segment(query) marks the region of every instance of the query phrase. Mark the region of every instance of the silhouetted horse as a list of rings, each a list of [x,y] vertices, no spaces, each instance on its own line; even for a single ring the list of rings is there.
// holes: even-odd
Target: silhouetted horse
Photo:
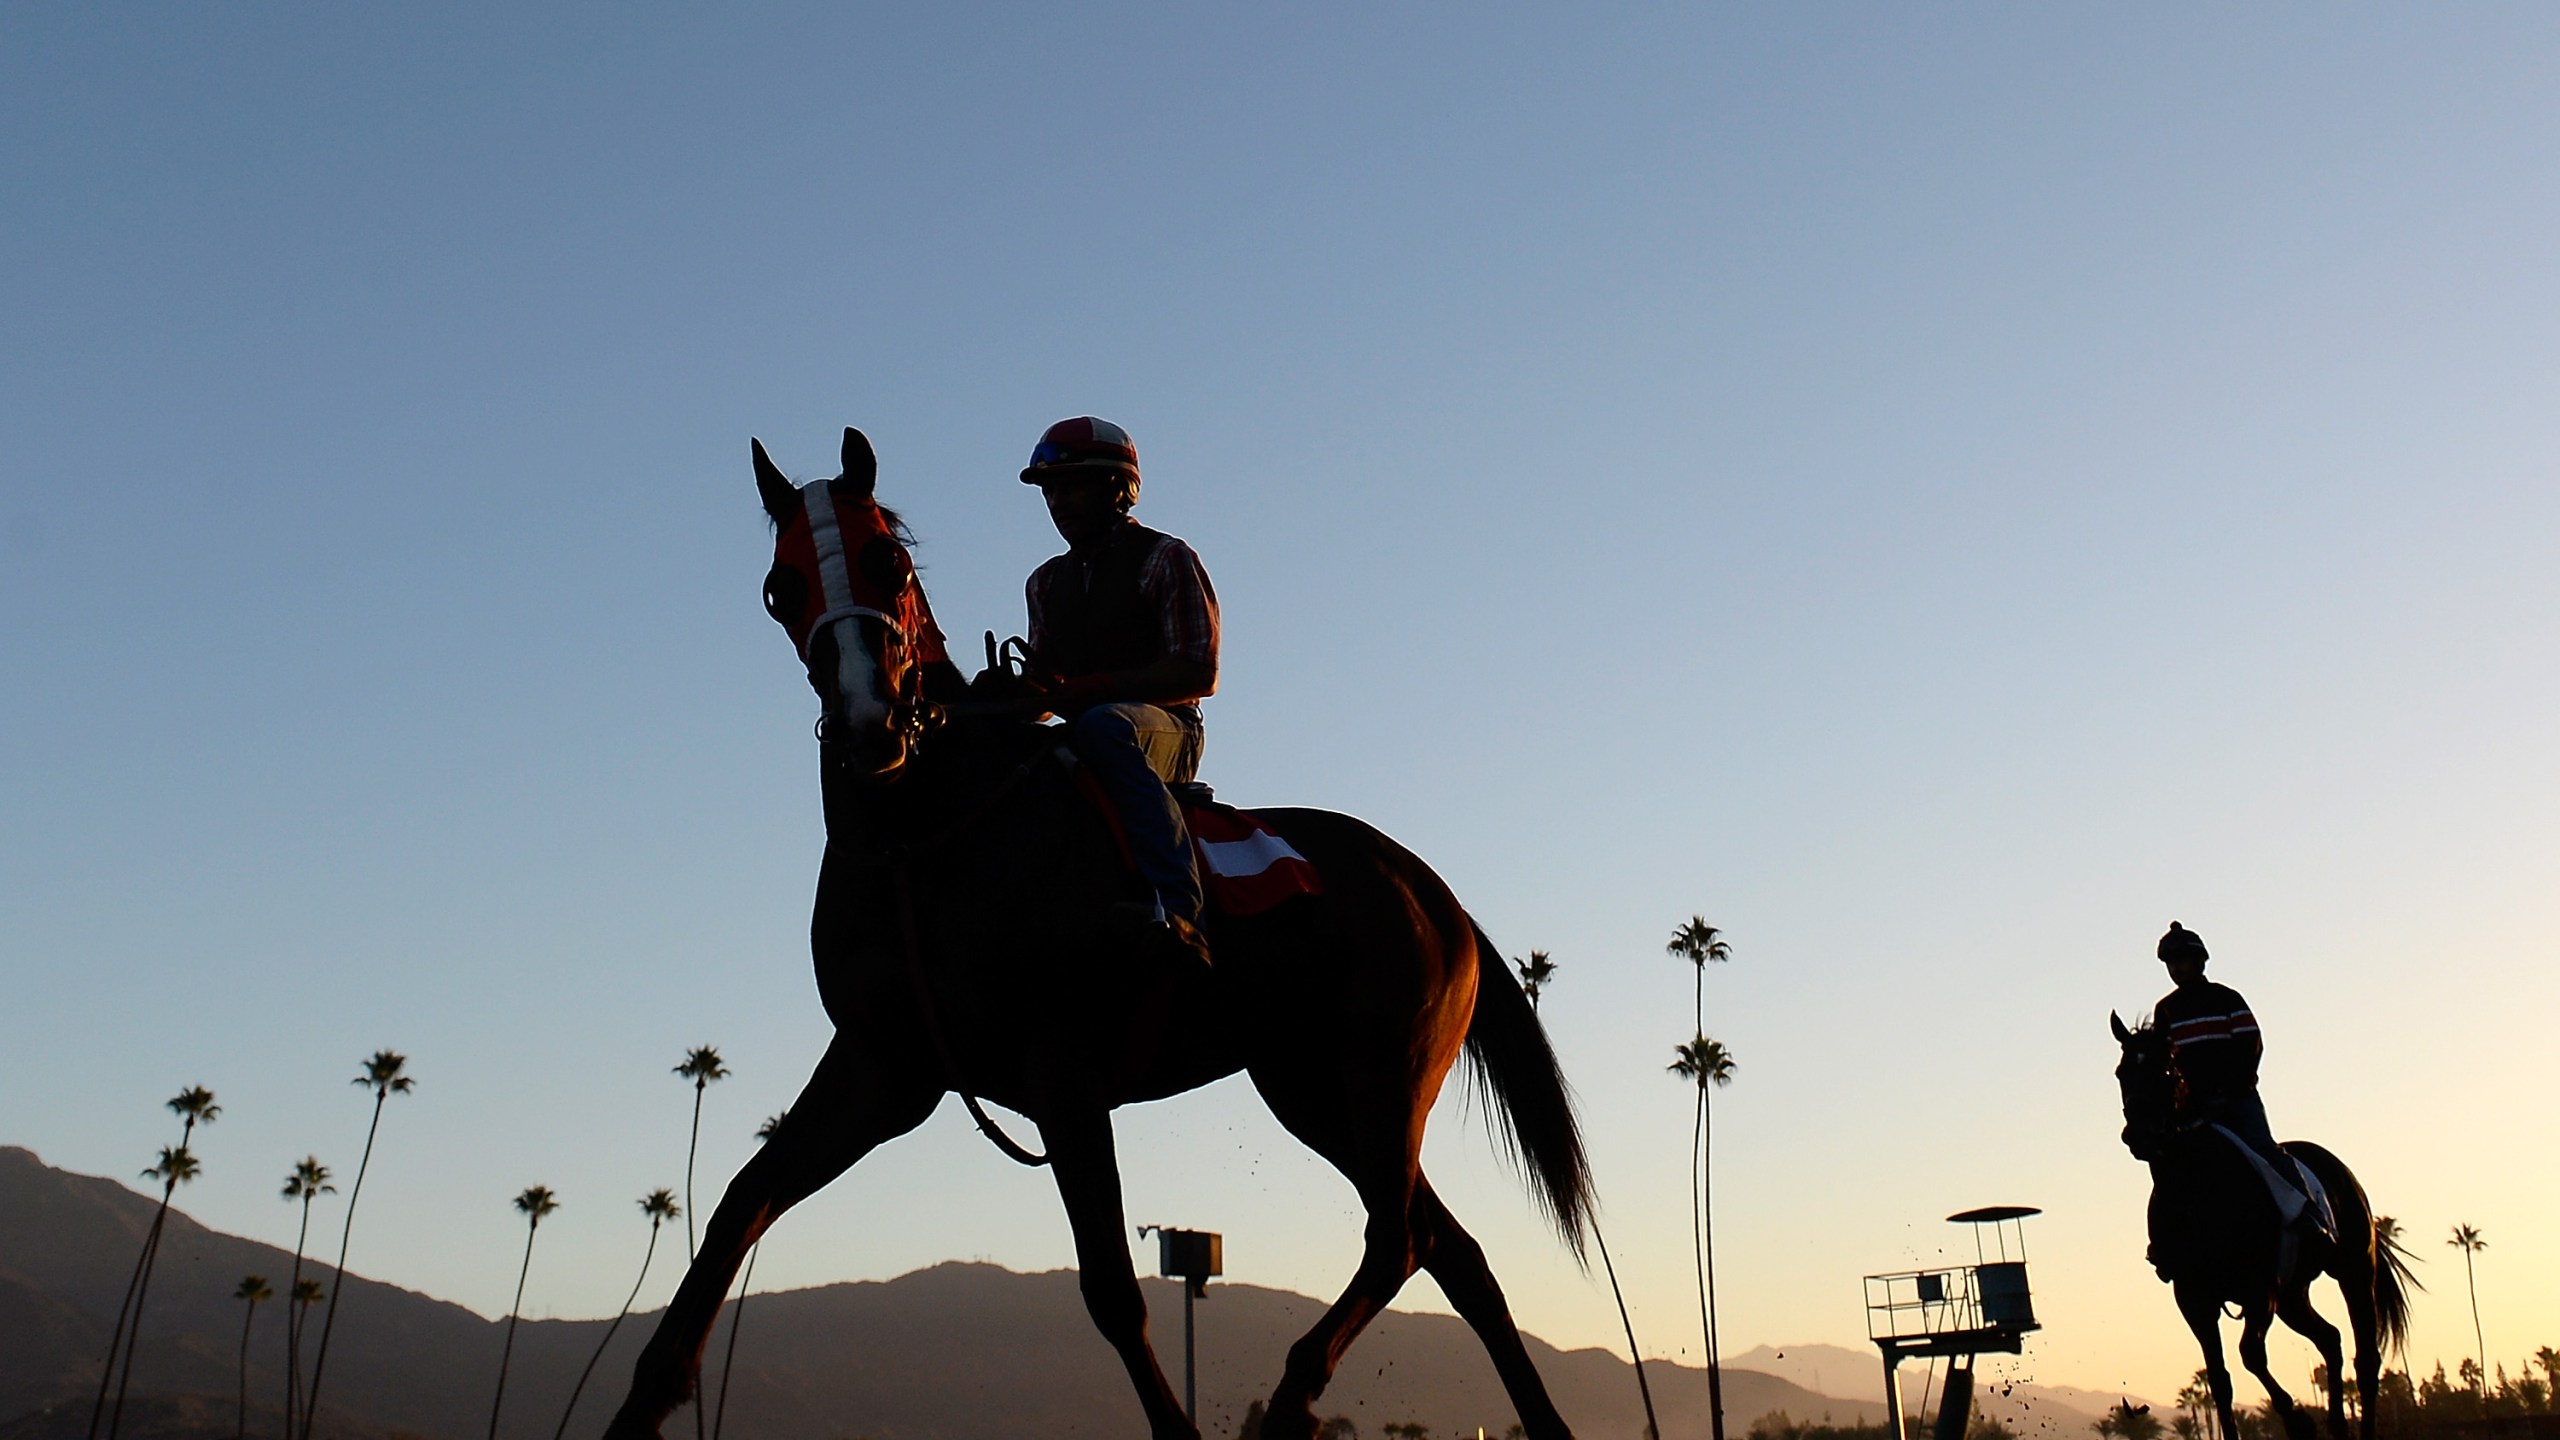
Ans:
[[[2294,1440],[2314,1434],[2314,1428],[2268,1371],[2265,1341],[2274,1317],[2315,1343],[2328,1369],[2328,1416],[2334,1436],[2347,1435],[2340,1333],[2312,1307],[2308,1287],[2320,1273],[2337,1280],[2355,1339],[2355,1380],[2362,1440],[2373,1440],[2381,1353],[2405,1340],[2408,1310],[2401,1259],[2376,1230],[2368,1201],[2352,1172],[2328,1150],[2306,1141],[2285,1142],[2284,1151],[2309,1170],[2327,1194],[2340,1240],[2303,1239],[2290,1276],[2279,1277],[2283,1221],[2263,1177],[2223,1134],[2178,1114],[2179,1079],[2165,1032],[2148,1024],[2130,1031],[2112,1014],[2111,1027],[2123,1051],[2116,1072],[2122,1098],[2124,1143],[2153,1173],[2148,1211],[2151,1257],[2201,1347],[2223,1437],[2235,1437],[2231,1377],[2224,1361],[2219,1322],[2224,1305],[2236,1306],[2243,1323],[2239,1352]]]
[[[771,1140],[733,1180],[711,1218],[700,1251],[643,1354],[609,1437],[647,1437],[696,1387],[700,1352],[742,1257],[780,1215],[881,1144],[921,1124],[948,1091],[996,1101],[1034,1122],[1070,1219],[1088,1311],[1131,1375],[1155,1440],[1196,1440],[1147,1340],[1145,1309],[1129,1253],[1110,1115],[1117,1105],[1174,1095],[1243,1069],[1280,1122],[1351,1180],[1367,1212],[1363,1257],[1343,1294],[1291,1351],[1262,1425],[1270,1440],[1313,1437],[1315,1401],[1356,1336],[1418,1268],[1426,1269],[1486,1346],[1526,1432],[1543,1440],[1570,1436],[1533,1368],[1482,1251],[1441,1202],[1418,1164],[1427,1114],[1461,1048],[1542,1205],[1577,1253],[1591,1191],[1566,1084],[1531,1006],[1495,950],[1442,881],[1418,858],[1356,819],[1309,809],[1257,812],[1320,872],[1322,891],[1247,917],[1208,916],[1215,969],[1179,971],[1117,952],[1105,908],[1125,882],[1108,829],[1054,757],[1058,732],[1031,723],[946,719],[927,687],[930,620],[895,518],[873,502],[876,461],[866,438],[846,430],[841,477],[795,487],[753,446],[758,491],[779,535],[766,605],[793,635],[819,697],[826,846],[812,924],[813,963],[836,1038]]]

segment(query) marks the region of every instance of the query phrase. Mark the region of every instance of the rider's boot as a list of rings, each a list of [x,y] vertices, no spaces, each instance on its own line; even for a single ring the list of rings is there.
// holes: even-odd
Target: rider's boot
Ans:
[[[1130,934],[1138,950],[1148,958],[1186,969],[1207,969],[1212,961],[1205,938],[1196,923],[1169,909],[1160,898],[1149,901],[1122,901],[1113,907],[1113,920]]]

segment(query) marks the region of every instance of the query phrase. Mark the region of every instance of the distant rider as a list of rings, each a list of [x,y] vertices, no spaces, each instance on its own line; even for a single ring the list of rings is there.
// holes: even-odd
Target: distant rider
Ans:
[[[1216,689],[1220,630],[1218,602],[1201,560],[1184,541],[1140,525],[1130,515],[1141,489],[1137,452],[1127,432],[1109,421],[1087,416],[1059,421],[1044,432],[1019,478],[1039,487],[1067,551],[1041,564],[1027,580],[1029,680],[1050,711],[1066,718],[1067,740],[1118,808],[1137,868],[1155,896],[1134,919],[1156,943],[1206,965],[1209,956],[1198,930],[1203,893],[1183,821],[1167,785],[1193,781],[1201,761],[1204,727],[1198,702]]]
[[[2155,948],[2177,988],[2154,1005],[2153,1020],[2167,1035],[2182,1084],[2181,1115],[2192,1121],[2222,1125],[2302,1190],[2304,1172],[2274,1139],[2257,1086],[2262,1044],[2259,1026],[2246,1001],[2233,989],[2204,978],[2209,952],[2198,934],[2174,920]]]

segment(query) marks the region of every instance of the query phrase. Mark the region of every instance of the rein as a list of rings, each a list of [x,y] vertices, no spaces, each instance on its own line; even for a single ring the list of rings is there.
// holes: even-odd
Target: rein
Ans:
[[[894,883],[908,982],[927,1036],[942,1067],[946,1087],[959,1095],[977,1128],[1008,1158],[1028,1167],[1047,1166],[1050,1157],[1030,1150],[1013,1140],[988,1114],[968,1082],[944,1029],[927,978],[912,896],[911,861],[952,841],[979,822],[1052,755],[1045,750],[1028,757],[967,811],[922,840],[888,847],[857,857],[856,863],[889,869]],[[937,707],[930,716],[938,722],[942,713]]]
[[[893,866],[901,930],[905,946],[908,977],[927,1034],[945,1071],[947,1085],[960,1097],[978,1129],[1008,1158],[1028,1167],[1047,1166],[1050,1157],[1030,1151],[1013,1140],[991,1118],[966,1082],[940,1022],[925,974],[913,907],[909,868],[901,861]]]

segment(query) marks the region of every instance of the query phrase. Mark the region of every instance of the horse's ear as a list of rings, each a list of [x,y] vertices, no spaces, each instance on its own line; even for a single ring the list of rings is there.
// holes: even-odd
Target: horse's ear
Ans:
[[[844,484],[861,498],[871,499],[876,485],[877,459],[871,443],[860,429],[846,426],[841,451],[841,471]]]
[[[777,526],[787,525],[798,512],[799,504],[797,489],[772,461],[759,440],[751,437],[752,461],[760,498],[769,516]]]
[[[2110,1021],[2112,1032],[2120,1045],[2129,1045],[2133,1037],[2116,1013],[2111,1010]]]

